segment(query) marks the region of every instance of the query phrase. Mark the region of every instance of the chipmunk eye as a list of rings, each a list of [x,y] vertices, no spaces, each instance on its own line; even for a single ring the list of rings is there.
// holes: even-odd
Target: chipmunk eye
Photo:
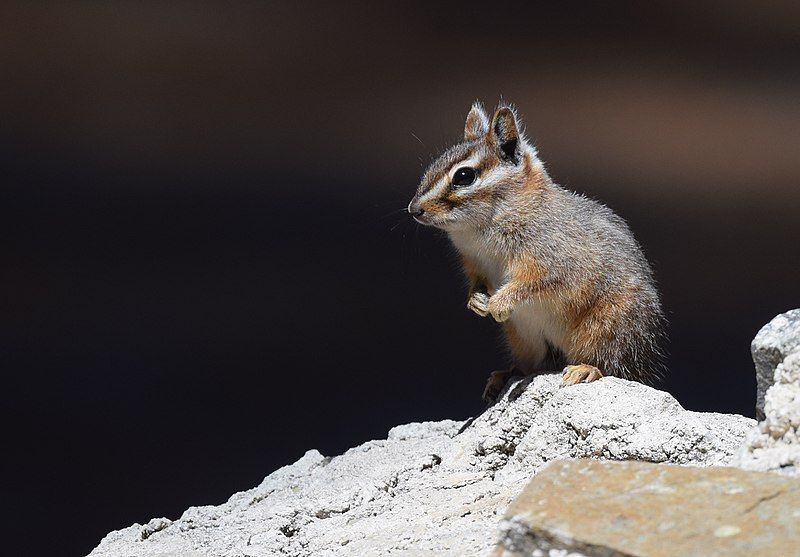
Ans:
[[[476,172],[473,168],[469,167],[460,167],[455,173],[453,177],[453,186],[466,186],[471,184],[475,181],[476,177]]]

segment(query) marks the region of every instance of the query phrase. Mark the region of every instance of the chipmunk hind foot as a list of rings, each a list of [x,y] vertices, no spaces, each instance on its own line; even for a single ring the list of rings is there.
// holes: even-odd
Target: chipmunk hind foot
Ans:
[[[566,386],[573,385],[580,383],[588,383],[604,377],[603,373],[597,367],[587,364],[579,364],[577,365],[569,365],[564,368],[562,378],[562,384]]]
[[[513,377],[521,377],[525,375],[518,367],[514,367],[504,370],[499,370],[495,371],[490,374],[482,396],[484,402],[492,406],[497,400],[510,379]]]

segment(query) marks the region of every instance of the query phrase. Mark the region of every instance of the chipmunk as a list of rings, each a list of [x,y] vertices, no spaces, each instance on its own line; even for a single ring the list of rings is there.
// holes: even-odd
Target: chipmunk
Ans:
[[[563,364],[563,385],[592,381],[607,375],[649,383],[660,376],[665,321],[651,270],[639,245],[624,221],[605,205],[560,187],[550,178],[533,145],[525,137],[513,106],[501,104],[490,119],[480,103],[475,103],[467,115],[463,141],[446,150],[427,170],[407,210],[417,222],[445,230],[461,258],[469,286],[467,308],[482,317],[490,315],[502,325],[514,366],[490,375],[483,397],[493,403],[511,376],[544,373],[555,360]]]

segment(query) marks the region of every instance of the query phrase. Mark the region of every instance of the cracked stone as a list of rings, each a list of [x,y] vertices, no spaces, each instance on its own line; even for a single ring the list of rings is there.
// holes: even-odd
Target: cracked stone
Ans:
[[[529,482],[545,481],[560,459],[597,458],[601,461],[574,461],[575,466],[588,466],[589,473],[560,477],[561,487],[574,483],[561,500],[551,499],[553,517],[575,503],[574,513],[542,534],[536,547],[529,546],[533,514],[513,513],[502,522],[504,552],[542,557],[584,557],[590,555],[794,555],[780,546],[786,525],[800,521],[796,489],[780,482],[800,479],[717,468],[726,465],[791,474],[800,472],[800,351],[792,347],[800,346],[800,309],[779,316],[759,333],[752,346],[761,385],[769,383],[763,399],[765,419],[759,424],[743,416],[685,411],[670,394],[609,376],[590,384],[562,387],[560,373],[512,380],[496,404],[472,420],[415,423],[393,427],[385,440],[369,441],[338,456],[326,457],[312,449],[296,462],[269,474],[258,487],[233,495],[227,502],[214,506],[191,507],[174,521],[162,518],[109,533],[90,557],[212,557],[412,555],[485,555],[494,549],[499,518]],[[562,540],[585,540],[594,524],[598,536],[624,533],[649,522],[650,527],[639,541],[661,539],[650,554],[631,547],[601,545],[611,540],[594,538],[579,547]],[[652,502],[646,513],[617,512],[589,520],[597,506],[618,504],[618,509],[633,509]],[[709,544],[693,554],[678,551],[690,531]],[[628,477],[617,478],[592,466],[626,469]],[[653,470],[666,474],[657,481],[647,480]]]
[[[635,459],[705,466],[728,463],[755,422],[742,416],[687,412],[668,394],[637,383],[607,377],[590,384],[562,387],[560,373],[512,381],[498,403],[469,423],[448,420],[393,427],[386,440],[370,441],[330,459],[313,450],[295,463],[270,474],[259,487],[234,495],[223,505],[190,508],[171,525],[143,540],[138,525],[109,534],[94,551],[91,557],[151,557],[198,552],[209,557],[287,555],[294,557],[410,553],[456,556],[488,554],[496,541],[498,519],[532,475],[553,459],[593,455],[613,459]]]
[[[794,309],[777,316],[773,319],[758,332],[751,344],[751,351],[756,370],[757,387],[756,400],[756,415],[758,420],[764,420],[765,416],[764,409],[766,391],[775,383],[774,373],[777,366],[791,353],[800,350],[800,309]]]
[[[788,475],[800,475],[800,310],[794,310],[778,316],[762,329],[753,341],[753,356],[756,363],[760,399],[761,397],[763,420],[749,433],[735,464],[747,469],[777,472]],[[765,394],[761,391],[767,385]]]
[[[521,557],[552,550],[575,552],[588,557],[670,557],[675,555],[713,557],[730,557],[758,555],[797,555],[800,547],[800,479],[727,467],[702,468],[659,465],[635,462],[609,462],[582,459],[554,462],[538,473],[510,506],[502,523],[500,541],[493,554],[497,557]]]

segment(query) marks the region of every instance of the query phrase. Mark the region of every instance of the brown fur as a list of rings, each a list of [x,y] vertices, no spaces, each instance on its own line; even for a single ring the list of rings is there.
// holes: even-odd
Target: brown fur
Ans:
[[[516,367],[526,373],[545,371],[549,354],[554,349],[570,364],[569,379],[592,380],[604,374],[649,382],[659,374],[661,353],[658,345],[663,336],[663,317],[649,266],[624,222],[606,207],[561,188],[551,180],[533,147],[525,140],[513,108],[500,106],[490,120],[476,103],[468,115],[464,133],[465,141],[450,148],[428,169],[409,208],[419,221],[446,230],[461,256],[470,287],[468,308],[480,315],[490,315],[502,323],[507,345]],[[470,184],[452,184],[450,180],[460,166],[472,166],[476,177]]]

